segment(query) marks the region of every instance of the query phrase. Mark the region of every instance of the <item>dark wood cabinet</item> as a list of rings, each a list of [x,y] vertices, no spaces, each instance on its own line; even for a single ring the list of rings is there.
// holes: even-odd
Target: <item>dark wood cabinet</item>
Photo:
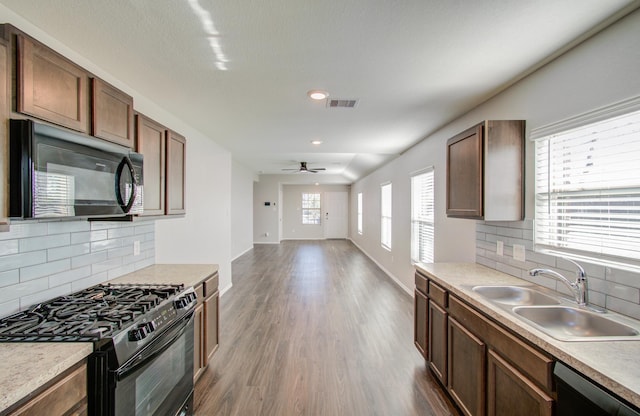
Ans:
[[[166,148],[167,152],[166,163],[166,215],[185,214],[185,191],[186,169],[186,139],[182,136],[168,129]]]
[[[443,384],[450,395],[465,415],[496,415],[545,416],[550,415],[553,408],[554,386],[552,378],[554,360],[550,355],[527,342],[454,295],[431,278],[418,272],[415,276],[416,288],[415,292],[414,341],[419,351],[427,350],[427,364],[433,373]],[[425,324],[428,329],[424,339],[420,338],[419,328]],[[426,302],[427,306],[424,315],[419,309]]]
[[[9,110],[10,106],[9,101],[10,96],[9,79],[10,68],[8,43],[4,39],[0,38],[0,231],[8,231],[9,227],[8,214],[9,193],[8,184],[9,184],[8,175],[9,161],[8,157],[9,151],[8,135],[9,129]]]
[[[553,399],[528,378],[495,351],[490,349],[488,355],[487,386],[488,384],[487,409],[488,416],[505,416],[516,415],[549,416],[553,415]]]
[[[524,157],[524,120],[487,120],[449,139],[447,143],[447,185],[446,214],[450,217],[477,219],[492,221],[522,220],[524,215],[523,201]]]
[[[218,274],[216,273],[208,278],[195,288],[198,299],[198,303],[195,313],[194,338],[194,381],[198,379],[203,371],[208,365],[218,348],[219,340],[219,307]]]
[[[45,46],[25,35],[17,34],[17,111],[38,118],[85,133],[89,133],[88,107],[88,85],[89,75],[87,71]]]
[[[142,154],[144,158],[143,173],[143,202],[144,206],[143,215],[165,215],[165,186],[166,164],[165,160],[166,156],[166,128],[158,123],[141,114],[135,114],[136,140],[136,146],[137,152]]]
[[[426,359],[428,358],[428,347],[427,343],[428,337],[428,300],[426,295],[418,290],[414,290],[414,344],[423,357]]]
[[[8,415],[17,416],[64,415],[87,415],[88,411],[87,407],[88,403],[87,398],[87,367],[85,362],[65,372],[56,378],[50,386],[24,403],[19,405],[16,409],[7,413]]]
[[[447,372],[447,312],[432,300],[430,300],[428,309],[429,313],[428,348],[428,361],[430,367],[438,379],[446,386],[448,373]]]
[[[454,319],[449,317],[448,324],[448,389],[451,395],[465,415],[485,415],[485,344],[471,332]]]
[[[133,98],[102,80],[98,78],[92,78],[92,135],[118,144],[132,148],[134,147],[134,123]]]

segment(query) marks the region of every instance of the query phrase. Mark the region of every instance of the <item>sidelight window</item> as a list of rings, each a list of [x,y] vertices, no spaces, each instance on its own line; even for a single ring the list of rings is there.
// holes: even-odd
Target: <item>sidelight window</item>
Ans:
[[[434,258],[434,171],[432,167],[424,171],[411,177],[411,258],[413,262],[433,263]]]
[[[302,193],[302,224],[315,225],[320,225],[321,216],[320,193]]]
[[[385,249],[391,250],[392,240],[392,184],[389,183],[381,185],[381,244]]]
[[[559,125],[532,131],[532,136],[535,140],[535,244],[537,250],[566,255],[620,267],[636,269],[640,268],[640,181],[638,170],[640,163],[640,100],[636,100],[634,108],[629,109],[629,104],[614,106],[564,122]]]

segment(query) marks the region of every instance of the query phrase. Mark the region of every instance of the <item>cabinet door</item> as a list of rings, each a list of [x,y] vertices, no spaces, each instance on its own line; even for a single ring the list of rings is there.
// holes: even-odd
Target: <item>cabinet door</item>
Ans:
[[[483,125],[479,125],[468,130],[447,141],[447,203],[446,216],[483,219]]]
[[[166,167],[165,160],[165,127],[143,115],[137,113],[136,118],[136,136],[137,142],[136,146],[137,152],[144,156],[143,173],[143,202],[144,206],[143,215],[165,215],[165,171]]]
[[[133,98],[116,88],[97,78],[92,78],[92,134],[97,137],[129,147],[133,149],[133,137],[134,133],[133,128]]]
[[[11,414],[25,416],[80,414],[86,414],[87,404],[87,365],[83,364],[60,378],[56,383],[46,390],[33,398],[24,405]]]
[[[513,415],[524,416],[552,416],[553,399],[546,394],[530,380],[511,365],[494,351],[490,349],[488,356],[488,375],[487,379],[488,391],[488,416],[509,416]]]
[[[194,382],[199,377],[201,372],[205,365],[204,361],[203,348],[203,337],[204,321],[203,305],[201,304],[196,307],[194,314]]]
[[[205,361],[206,366],[217,349],[219,341],[219,292],[217,291],[207,299],[204,304],[204,311],[205,317],[204,319],[205,325],[204,335],[205,347],[204,351]]]
[[[166,214],[183,214],[186,212],[185,207],[185,193],[186,147],[186,139],[178,134],[169,130],[167,133],[167,161],[166,176],[167,180],[166,199]]]
[[[428,356],[429,366],[445,386],[447,385],[447,315],[445,310],[439,306],[433,301],[429,299],[428,305]]]
[[[419,352],[420,352],[426,360],[428,357],[427,337],[428,323],[428,298],[421,292],[415,289],[414,294],[414,343]]]
[[[26,114],[82,132],[89,133],[88,124],[88,73],[83,69],[45,46],[25,36],[18,35],[17,40],[18,51],[17,72],[18,78],[17,111]]]
[[[9,118],[9,97],[8,78],[9,74],[8,53],[8,45],[4,39],[0,39],[0,231],[8,231],[8,197],[9,193],[8,184],[8,157],[9,151],[8,136],[9,126],[8,128]]]
[[[459,406],[465,415],[481,416],[485,414],[485,344],[454,319],[449,317],[448,334],[448,388],[454,400]]]

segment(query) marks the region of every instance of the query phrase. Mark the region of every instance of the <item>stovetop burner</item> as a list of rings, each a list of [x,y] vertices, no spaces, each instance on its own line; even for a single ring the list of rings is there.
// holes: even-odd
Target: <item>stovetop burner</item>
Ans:
[[[113,284],[101,284],[72,294],[56,298],[0,320],[0,341],[96,341],[103,338],[111,337],[134,322],[137,318],[145,314],[165,300],[175,296],[183,290],[183,285]]]

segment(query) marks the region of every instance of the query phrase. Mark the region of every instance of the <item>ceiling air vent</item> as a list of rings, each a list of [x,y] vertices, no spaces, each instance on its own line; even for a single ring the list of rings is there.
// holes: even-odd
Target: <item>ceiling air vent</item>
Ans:
[[[353,108],[357,106],[358,100],[354,99],[329,99],[327,102],[327,107],[330,108]]]

